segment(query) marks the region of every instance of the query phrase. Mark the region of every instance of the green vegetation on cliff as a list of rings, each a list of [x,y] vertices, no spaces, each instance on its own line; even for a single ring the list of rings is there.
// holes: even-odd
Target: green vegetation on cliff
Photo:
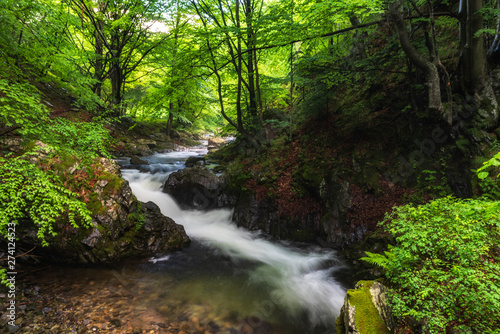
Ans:
[[[392,309],[399,322],[399,330],[409,330],[411,324],[424,332],[432,333],[455,332],[466,332],[497,333],[500,327],[500,320],[497,316],[500,312],[500,197],[493,198],[491,196],[464,200],[448,197],[437,199],[426,204],[417,206],[409,205],[398,207],[381,223],[383,229],[394,237],[395,244],[384,255],[367,252],[368,256],[364,260],[383,267],[390,287],[389,300]],[[481,170],[497,166],[497,156],[486,163]],[[479,176],[486,178],[488,172],[484,171]]]

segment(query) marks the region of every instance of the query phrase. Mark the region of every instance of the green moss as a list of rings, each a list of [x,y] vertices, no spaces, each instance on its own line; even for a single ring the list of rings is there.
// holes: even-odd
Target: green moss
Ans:
[[[340,333],[345,333],[345,328],[343,314],[342,312],[337,318],[335,323],[336,333],[342,334]]]
[[[123,186],[124,180],[121,178],[115,175],[107,173],[105,173],[105,175],[98,178],[101,179],[106,179],[108,182],[104,188],[102,194],[103,198],[107,198],[111,195],[115,195],[119,193]]]
[[[389,334],[385,323],[381,318],[372,300],[370,289],[373,285],[374,281],[361,281],[356,285],[361,287],[353,290],[348,290],[349,302],[351,305],[355,307],[355,321],[357,330],[362,334]]]
[[[89,201],[87,204],[87,208],[91,211],[94,216],[97,215],[103,214],[106,212],[106,208],[103,206],[96,193],[91,193],[90,196]]]

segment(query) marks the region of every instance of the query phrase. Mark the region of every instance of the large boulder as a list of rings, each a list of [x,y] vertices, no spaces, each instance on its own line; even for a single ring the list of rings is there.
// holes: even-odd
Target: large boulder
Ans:
[[[353,289],[348,290],[339,316],[336,322],[336,330],[338,334],[386,334],[393,333],[395,328],[393,317],[386,298],[387,288],[379,282],[369,281],[359,281]]]
[[[163,186],[163,192],[170,194],[178,203],[181,208],[186,209],[208,210],[218,208],[229,207],[234,205],[234,199],[228,190],[228,179],[224,176],[219,177],[211,171],[205,168],[199,167],[187,168],[171,174]]]
[[[92,228],[74,228],[63,219],[54,224],[56,235],[46,237],[49,245],[42,248],[40,239],[36,236],[36,228],[30,221],[22,221],[17,229],[19,238],[19,249],[32,249],[35,245],[35,250],[31,253],[42,257],[46,260],[61,263],[79,264],[112,262],[128,256],[145,256],[161,254],[180,249],[190,241],[183,228],[172,220],[162,215],[158,207],[152,203],[140,203],[133,194],[128,182],[121,178],[118,166],[111,160],[102,158],[96,167],[99,171],[99,178],[94,185],[91,193],[86,195],[87,206],[93,213]],[[75,173],[76,169],[72,167],[66,172]]]
[[[176,224],[171,218],[164,216],[161,212],[159,207],[153,202],[142,203],[141,208],[145,215],[145,221],[143,225],[139,230],[134,240],[134,249],[138,252],[152,253],[155,255],[159,255],[164,254],[173,250],[180,249],[191,241],[186,234],[183,226]]]

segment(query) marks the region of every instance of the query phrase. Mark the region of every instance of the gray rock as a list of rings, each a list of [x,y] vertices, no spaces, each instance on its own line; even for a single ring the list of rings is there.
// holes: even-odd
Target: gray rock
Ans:
[[[191,156],[186,160],[185,165],[187,167],[205,166],[205,157],[203,156]]]
[[[149,162],[138,157],[139,156],[133,155],[130,160],[130,164],[135,165],[149,165]]]
[[[227,178],[219,177],[211,171],[205,168],[198,167],[196,168],[188,168],[171,174],[163,186],[163,192],[170,194],[175,198],[181,208],[186,209],[192,209],[207,210],[217,208],[229,207],[234,204],[234,200],[227,190],[228,186]]]

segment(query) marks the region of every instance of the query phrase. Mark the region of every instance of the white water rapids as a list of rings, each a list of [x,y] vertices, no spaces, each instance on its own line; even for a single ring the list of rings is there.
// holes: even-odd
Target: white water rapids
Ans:
[[[151,164],[148,168],[156,173],[147,173],[131,169],[122,169],[123,177],[129,181],[134,194],[143,202],[152,201],[159,206],[163,214],[171,218],[177,223],[183,225],[189,237],[229,258],[236,269],[240,263],[251,264],[248,274],[248,284],[265,285],[267,312],[272,313],[274,308],[282,309],[292,319],[308,322],[309,333],[334,333],[334,323],[342,305],[346,289],[331,275],[342,267],[334,252],[309,245],[301,248],[288,244],[270,241],[256,231],[250,231],[236,226],[231,220],[232,213],[230,210],[192,211],[181,210],[169,195],[161,192],[162,185],[170,173],[180,168],[186,158],[200,152],[174,152],[166,154],[157,154],[147,158]],[[166,256],[152,259],[152,262],[168,266],[170,257]],[[319,326],[321,330],[314,330]]]

